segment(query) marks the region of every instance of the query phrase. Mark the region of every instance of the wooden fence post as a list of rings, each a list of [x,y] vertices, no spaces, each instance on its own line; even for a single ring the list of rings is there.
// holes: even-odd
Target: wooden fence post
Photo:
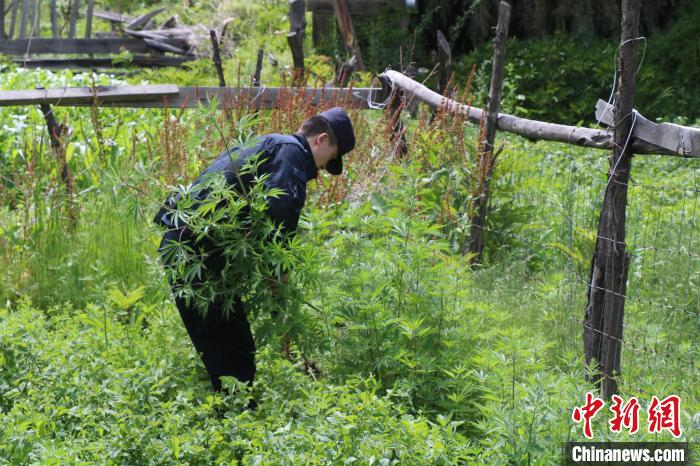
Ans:
[[[346,0],[332,0],[334,10],[340,31],[349,57],[355,55],[357,62],[355,66],[357,70],[364,70],[364,64],[358,40],[354,28],[349,9]]]
[[[404,107],[403,96],[405,91],[397,86],[392,86],[386,77],[380,75],[379,78],[382,85],[382,93],[378,100],[383,101],[388,99],[387,110],[386,110],[391,128],[391,147],[392,145],[391,155],[401,157],[405,156],[409,150],[406,142],[404,126],[401,117],[401,113]]]
[[[50,144],[57,162],[61,180],[65,187],[67,198],[69,221],[72,226],[74,220],[72,204],[72,181],[66,158],[65,145],[65,139],[69,132],[69,128],[65,125],[57,123],[53,110],[49,104],[41,103],[40,108],[45,119],[50,138]],[[44,89],[38,85],[37,89]]]
[[[50,0],[50,15],[51,19],[52,37],[55,38],[59,38],[58,22],[57,5],[57,0]]]
[[[437,46],[438,68],[438,91],[441,95],[450,96],[447,88],[452,74],[451,63],[451,50],[449,44],[444,35],[439,29],[437,32]]]
[[[213,51],[212,59],[216,68],[218,76],[219,82],[219,86],[224,87],[226,86],[225,78],[224,76],[221,59],[219,51],[219,42],[217,34],[215,30],[211,28],[210,35]]]
[[[20,0],[14,0],[12,6],[11,18],[10,27],[10,31],[8,35],[8,39],[13,39],[14,37],[17,14],[19,6]]]
[[[603,397],[609,399],[617,390],[616,376],[620,374],[621,368],[620,360],[622,345],[625,296],[630,256],[626,251],[626,234],[625,230],[626,216],[627,192],[630,176],[632,151],[629,137],[636,119],[633,110],[638,32],[639,28],[640,0],[622,0],[621,13],[621,41],[617,64],[618,85],[615,96],[614,125],[614,147],[600,216],[595,249],[591,266],[587,305],[585,311],[583,334],[585,361],[587,367],[586,380],[592,378],[599,383]]]
[[[261,84],[261,72],[263,64],[264,49],[260,48],[257,53],[257,58],[255,72],[253,78],[253,86],[258,88]]]
[[[334,82],[334,85],[341,88],[346,87],[351,77],[357,63],[357,58],[354,54],[347,62],[336,64],[336,70]]]
[[[88,6],[86,16],[86,23],[85,38],[89,38],[91,37],[94,8],[94,4],[95,0],[88,0]]]
[[[76,29],[76,25],[79,14],[80,0],[74,0],[70,5],[70,21],[68,37],[71,38],[75,38]]]
[[[485,126],[482,133],[483,141],[479,149],[477,173],[473,176],[471,189],[473,198],[472,203],[470,235],[468,251],[472,255],[472,265],[482,262],[487,222],[488,206],[490,191],[490,181],[496,156],[494,154],[494,143],[500,105],[505,57],[505,52],[510,14],[510,5],[502,0],[499,5],[499,13],[495,39],[491,81],[485,118]]]
[[[292,83],[303,83],[304,71],[304,60],[303,45],[306,25],[305,12],[305,0],[289,0],[290,31],[287,35],[287,40],[292,53],[294,70],[292,77]]]
[[[252,80],[252,86],[255,88],[259,88],[261,84],[261,72],[263,64],[264,49],[260,48],[257,53],[256,68]],[[261,107],[259,99],[254,102],[255,109],[255,113],[258,114]]]
[[[19,33],[19,38],[21,39],[26,37],[26,28],[28,20],[29,4],[30,0],[23,0],[22,5],[22,14]]]

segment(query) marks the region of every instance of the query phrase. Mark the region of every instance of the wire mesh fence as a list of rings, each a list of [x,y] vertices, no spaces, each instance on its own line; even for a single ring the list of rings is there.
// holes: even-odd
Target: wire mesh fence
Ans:
[[[507,138],[513,150],[505,151],[499,159],[494,172],[487,230],[487,253],[491,261],[511,263],[510,273],[523,274],[523,280],[541,273],[554,278],[555,288],[542,293],[542,329],[545,338],[556,339],[560,348],[580,354],[583,346],[584,315],[590,283],[590,269],[609,166],[607,153],[564,146],[552,152],[552,144],[531,144],[521,139]],[[694,358],[700,349],[695,336],[700,326],[700,234],[697,230],[700,160],[645,156],[633,159],[628,195],[626,248],[630,256],[622,342],[622,383],[634,384],[638,378],[675,383],[696,383],[698,378]],[[595,330],[605,337],[615,338],[600,330]]]

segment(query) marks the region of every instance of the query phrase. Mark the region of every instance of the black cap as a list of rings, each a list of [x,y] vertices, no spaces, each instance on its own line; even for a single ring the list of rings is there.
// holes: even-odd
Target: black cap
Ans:
[[[338,175],[342,173],[343,166],[342,161],[342,156],[352,150],[355,145],[355,137],[351,121],[343,107],[335,107],[319,114],[329,123],[337,140],[338,150],[338,156],[334,159],[329,161],[326,166],[326,170],[333,175]]]

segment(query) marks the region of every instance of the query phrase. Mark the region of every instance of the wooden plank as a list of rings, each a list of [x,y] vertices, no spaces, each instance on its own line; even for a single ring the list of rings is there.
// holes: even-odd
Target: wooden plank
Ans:
[[[142,15],[128,22],[125,28],[131,30],[138,30],[147,24],[149,20],[164,11],[165,11],[165,8],[159,8],[148,13]]]
[[[296,95],[300,92],[316,106],[325,102],[350,108],[367,109],[367,97],[371,88],[358,88],[353,90],[334,88],[304,88],[298,89],[245,87],[241,88],[203,87],[179,87],[172,85],[150,85],[146,86],[103,87],[97,88],[98,107],[148,108],[194,108],[200,105],[208,105],[212,99],[216,99],[221,107],[233,106],[239,97],[245,102],[250,101],[252,107],[259,103],[260,108],[266,109],[275,108],[280,95]],[[92,88],[64,88],[60,89],[15,91],[0,91],[0,106],[13,106],[36,105],[44,103],[60,106],[93,106],[95,102],[95,94]]]
[[[128,99],[134,101],[138,101],[161,98],[167,96],[178,96],[179,90],[177,85],[143,85],[141,86],[99,86],[95,88],[87,87],[80,87],[48,89],[0,91],[0,105],[5,106],[49,104],[50,105],[70,105],[80,103],[89,103],[96,98],[104,102],[110,102]]]
[[[95,17],[106,20],[111,22],[122,23],[129,22],[133,20],[133,18],[129,16],[111,12],[105,11],[95,10],[93,14]]]
[[[70,16],[70,22],[69,29],[68,38],[72,39],[75,38],[76,30],[76,25],[79,13],[80,5],[80,0],[75,0],[71,3]]]
[[[180,27],[182,28],[158,29],[143,31],[134,30],[127,28],[125,29],[125,33],[136,37],[158,39],[171,39],[178,38],[176,39],[186,40],[192,37],[193,33],[191,29],[186,27]]]
[[[66,39],[37,38],[33,39],[0,40],[0,53],[11,55],[22,55],[26,53],[33,54],[75,54],[98,53],[119,53],[124,49],[136,53],[148,53],[150,49],[146,43],[141,39],[119,38]]]
[[[505,52],[511,6],[502,0],[499,4],[499,12],[494,45],[494,51],[492,63],[492,71],[487,106],[485,114],[484,138],[479,149],[477,182],[470,187],[472,196],[472,205],[470,223],[470,238],[467,250],[472,256],[471,265],[482,263],[486,236],[486,225],[490,192],[490,183],[495,162],[494,149],[494,144],[500,107],[503,78],[505,63]]]
[[[169,52],[181,55],[187,55],[189,51],[170,45],[164,41],[146,38],[142,40],[151,48],[160,52]]]
[[[88,0],[88,5],[86,17],[86,23],[85,38],[90,38],[92,31],[92,24],[94,12],[94,0]]]
[[[105,68],[109,67],[138,66],[159,67],[178,66],[187,61],[192,60],[192,57],[148,56],[133,56],[128,63],[124,63],[121,59],[117,58],[31,58],[27,59],[17,58],[11,61],[25,67],[64,68],[83,68],[100,67]]]
[[[682,126],[669,123],[664,123],[658,124],[650,121],[634,110],[635,114],[635,122],[632,136],[637,139],[680,154],[686,156],[700,156],[700,129]],[[596,119],[602,123],[613,127],[613,113],[614,107],[599,99],[596,108]]]
[[[499,113],[498,120],[498,129],[520,135],[535,140],[547,140],[566,143],[583,147],[609,150],[613,148],[612,132],[605,130],[564,125],[523,118],[508,114]],[[452,99],[446,98],[398,72],[393,70],[389,70],[380,75],[388,78],[390,82],[401,88],[432,107],[450,113],[456,113],[464,115],[471,121],[477,124],[481,123],[483,110],[460,103]],[[631,145],[633,153],[640,154],[682,155],[672,151],[664,149],[644,141],[633,139]],[[688,157],[700,157],[700,155],[683,154]]]
[[[26,30],[28,19],[29,8],[29,4],[30,0],[23,0],[22,5],[22,14],[19,33],[19,38],[26,38]]]

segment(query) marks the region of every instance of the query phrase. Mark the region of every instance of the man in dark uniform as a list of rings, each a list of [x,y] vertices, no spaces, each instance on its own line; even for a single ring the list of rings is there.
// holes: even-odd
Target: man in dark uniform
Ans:
[[[354,148],[355,139],[351,121],[343,108],[336,107],[305,120],[295,135],[270,134],[258,137],[251,148],[226,150],[195,180],[194,185],[199,184],[209,173],[216,172],[224,175],[229,186],[239,192],[247,189],[252,181],[252,176],[237,173],[248,158],[258,155],[263,162],[260,170],[270,175],[265,183],[267,188],[281,188],[285,195],[269,199],[267,214],[287,234],[295,232],[306,195],[306,184],[317,176],[318,169],[324,168],[333,175],[338,175],[343,171],[342,156]],[[240,298],[236,299],[232,312],[224,313],[222,301],[211,302],[204,317],[192,302],[188,303],[180,297],[176,297],[175,302],[188,333],[208,372],[215,390],[221,390],[221,376],[232,376],[251,385],[256,370],[254,358],[255,345],[243,303]],[[159,247],[160,252],[169,241],[191,241],[191,235],[186,226],[179,225],[170,214],[176,201],[169,205],[160,209],[154,221],[168,228]],[[208,259],[210,264],[223,260],[214,256]]]

